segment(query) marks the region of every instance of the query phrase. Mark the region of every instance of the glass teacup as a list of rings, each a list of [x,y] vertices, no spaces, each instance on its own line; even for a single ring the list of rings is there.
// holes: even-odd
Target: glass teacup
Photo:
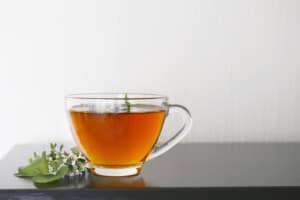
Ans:
[[[90,169],[94,174],[108,176],[127,176],[139,174],[144,162],[160,155],[170,149],[181,140],[189,131],[192,125],[192,121],[190,113],[185,107],[178,105],[168,104],[168,98],[162,95],[144,94],[104,93],[89,93],[85,94],[74,94],[66,96],[66,105],[70,123],[75,140],[81,150],[88,160]],[[177,133],[163,144],[157,145],[157,142],[164,123],[165,118],[170,114],[175,112],[181,115],[184,123]]]

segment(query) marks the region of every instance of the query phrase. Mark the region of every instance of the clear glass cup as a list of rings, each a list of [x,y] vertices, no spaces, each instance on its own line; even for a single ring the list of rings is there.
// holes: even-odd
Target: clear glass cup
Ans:
[[[144,162],[154,158],[166,152],[180,141],[190,131],[192,124],[192,119],[189,110],[182,105],[169,104],[167,96],[152,94],[147,94],[131,93],[127,94],[121,93],[88,93],[84,94],[74,94],[66,96],[66,107],[74,138],[80,149],[89,161],[89,167],[94,174],[106,176],[127,176],[139,174]],[[158,145],[157,142],[166,117],[174,113],[179,113],[183,121],[183,125],[172,137],[162,144]]]

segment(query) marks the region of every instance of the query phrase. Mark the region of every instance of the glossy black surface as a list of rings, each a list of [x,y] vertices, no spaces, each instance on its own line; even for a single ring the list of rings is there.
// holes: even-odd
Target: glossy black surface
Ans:
[[[35,195],[45,195],[45,199],[60,199],[54,195],[64,194],[71,198],[76,199],[82,195],[81,197],[96,196],[98,195],[109,198],[123,196],[132,195],[138,199],[138,195],[142,195],[144,199],[150,198],[164,197],[171,195],[173,199],[179,198],[183,196],[193,196],[218,198],[224,195],[231,198],[241,197],[237,194],[244,195],[244,198],[254,195],[264,194],[267,199],[273,195],[273,199],[278,197],[292,194],[299,195],[300,179],[300,143],[236,143],[234,144],[198,143],[196,144],[181,144],[160,157],[146,163],[140,176],[116,178],[94,176],[88,173],[84,177],[68,178],[56,183],[45,185],[35,185],[29,180],[17,178],[13,175],[16,171],[18,166],[26,164],[27,158],[31,156],[33,151],[40,151],[48,148],[47,145],[19,145],[14,147],[0,162],[0,174],[1,178],[0,187],[0,199],[7,197],[12,198],[13,195],[29,195],[28,197]]]

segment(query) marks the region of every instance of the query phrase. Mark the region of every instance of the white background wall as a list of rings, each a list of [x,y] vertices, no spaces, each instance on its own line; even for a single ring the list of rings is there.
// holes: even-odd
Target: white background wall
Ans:
[[[114,91],[149,92],[167,94],[173,103],[180,103],[187,106],[193,114],[194,123],[192,132],[185,141],[300,141],[300,27],[300,0],[153,0],[149,1],[139,0],[93,0],[71,0],[67,1],[57,0],[46,1],[12,0],[8,1],[0,0],[0,104],[1,108],[0,123],[0,155],[15,143],[72,140],[64,111],[64,94],[76,92]]]

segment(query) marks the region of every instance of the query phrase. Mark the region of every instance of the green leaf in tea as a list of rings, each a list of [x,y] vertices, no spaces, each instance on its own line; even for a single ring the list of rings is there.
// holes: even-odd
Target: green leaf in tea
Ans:
[[[131,108],[131,105],[129,101],[128,95],[129,94],[125,93],[125,98],[124,96],[126,108],[126,112],[130,112]]]

